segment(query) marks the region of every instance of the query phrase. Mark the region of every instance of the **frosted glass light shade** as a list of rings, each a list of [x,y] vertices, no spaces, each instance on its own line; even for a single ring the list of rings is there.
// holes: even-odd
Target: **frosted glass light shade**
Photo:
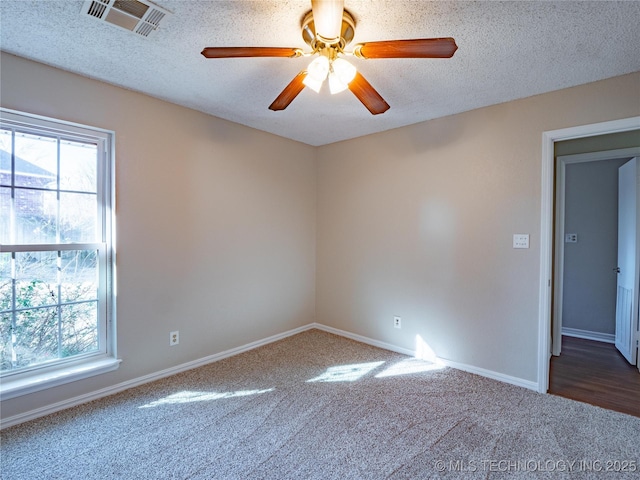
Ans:
[[[347,61],[341,58],[338,58],[333,61],[331,66],[334,72],[342,82],[348,85],[354,78],[356,74],[356,67]]]
[[[348,88],[348,84],[352,81],[356,74],[356,69],[352,64],[345,60],[340,58],[331,61],[326,56],[322,55],[312,61],[307,68],[307,74],[302,83],[316,92],[319,92],[325,79],[329,77],[329,86],[331,94],[338,93]]]
[[[333,72],[329,74],[329,88],[331,94],[336,94],[341,92],[345,90],[348,86],[348,85],[341,81],[337,75]]]
[[[322,85],[323,84],[323,80],[318,80],[307,74],[307,75],[303,80],[303,84],[308,87],[310,88],[317,93],[319,93]]]
[[[323,56],[319,56],[310,63],[307,69],[307,74],[302,83],[318,93],[320,91],[322,84],[327,76],[330,68],[329,58]]]
[[[307,69],[308,73],[308,76],[312,77],[312,78],[321,82],[326,78],[330,68],[330,63],[328,58],[324,56],[319,56],[310,63]]]
[[[346,60],[339,58],[332,62],[331,67],[331,72],[329,75],[329,85],[331,94],[336,94],[348,88],[348,84],[352,81],[356,73],[356,68]]]

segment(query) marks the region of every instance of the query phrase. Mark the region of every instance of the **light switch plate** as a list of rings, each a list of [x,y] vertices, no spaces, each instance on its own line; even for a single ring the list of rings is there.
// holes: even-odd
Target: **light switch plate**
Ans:
[[[513,248],[516,249],[528,249],[529,247],[529,234],[514,234],[513,237]]]

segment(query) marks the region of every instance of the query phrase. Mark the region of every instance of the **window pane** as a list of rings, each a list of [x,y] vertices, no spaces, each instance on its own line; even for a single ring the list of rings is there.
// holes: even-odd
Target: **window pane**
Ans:
[[[20,368],[44,362],[58,358],[58,323],[57,306],[48,308],[34,309],[16,312],[16,323],[13,332],[15,339],[12,346],[12,352],[15,357],[13,368]]]
[[[98,325],[97,302],[88,302],[79,304],[65,305],[61,306],[62,327],[62,342],[61,357],[66,357],[86,353],[90,353],[98,350]]]
[[[16,309],[37,307],[47,305],[53,305],[57,303],[58,296],[57,277],[57,252],[19,252],[15,254],[16,262]]]
[[[76,250],[74,251],[65,251],[61,252],[61,292],[62,302],[75,302],[89,300],[96,300],[98,297],[98,272],[97,251]]]
[[[11,130],[3,128],[1,129],[0,130],[0,150],[4,150],[5,151],[10,152],[12,147],[11,144]]]
[[[57,195],[56,192],[21,189],[15,189],[15,208],[16,224],[15,241],[19,244],[42,243],[55,243],[56,237]]]
[[[11,198],[11,189],[7,187],[0,187],[0,243],[8,244],[12,243],[10,234]]]
[[[7,311],[12,309],[12,292],[11,257],[11,253],[0,253],[0,310],[6,313],[0,313],[0,364],[2,369],[11,368],[11,362],[12,358],[11,351],[11,330],[12,313]]]
[[[60,188],[64,190],[70,190],[96,193],[97,148],[96,145],[75,142],[63,141],[60,145]]]
[[[92,194],[60,193],[60,243],[81,242],[95,242],[97,227],[96,223],[97,215],[97,196]]]
[[[15,138],[15,185],[42,188],[56,189],[57,165],[57,139],[52,137],[46,137],[20,133],[16,133]]]
[[[0,253],[0,311],[10,310],[12,307],[12,286],[11,263],[11,253]]]
[[[12,369],[12,353],[11,342],[12,336],[11,334],[12,330],[11,325],[12,317],[12,313],[8,312],[9,313],[0,313],[0,366],[3,371]]]

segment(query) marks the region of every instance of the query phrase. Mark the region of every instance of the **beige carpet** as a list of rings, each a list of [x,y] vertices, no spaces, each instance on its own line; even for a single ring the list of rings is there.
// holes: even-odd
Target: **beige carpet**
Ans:
[[[585,478],[640,479],[640,419],[554,396],[541,394],[449,368],[441,369],[433,365],[316,330],[312,330],[237,356],[5,430],[1,434],[1,475],[3,479],[327,479],[527,478],[574,479]]]

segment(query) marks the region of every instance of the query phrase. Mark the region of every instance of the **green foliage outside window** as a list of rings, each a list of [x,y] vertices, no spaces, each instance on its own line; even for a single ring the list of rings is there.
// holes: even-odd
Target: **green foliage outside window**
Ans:
[[[43,252],[16,254],[15,261],[16,282],[4,272],[11,272],[11,254],[3,253],[0,257],[0,270],[3,274],[0,284],[0,367],[3,372],[98,350],[97,312],[96,253],[91,251],[62,251],[59,260],[56,252]],[[63,269],[56,266],[58,262],[62,264]]]

